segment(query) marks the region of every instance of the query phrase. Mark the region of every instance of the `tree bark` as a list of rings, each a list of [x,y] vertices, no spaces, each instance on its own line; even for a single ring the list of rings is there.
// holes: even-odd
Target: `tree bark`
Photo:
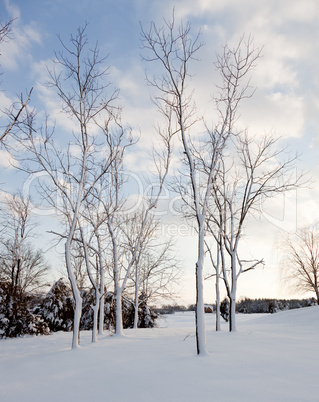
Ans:
[[[206,342],[206,336],[205,323],[204,308],[203,285],[203,274],[204,252],[204,230],[203,226],[204,222],[202,218],[200,227],[198,241],[198,260],[196,264],[196,308],[195,312],[196,326],[196,337],[197,355],[207,355]]]
[[[220,292],[219,285],[220,275],[219,268],[217,265],[216,272],[216,282],[215,286],[216,290],[216,331],[220,331]]]
[[[121,288],[120,290],[119,287],[116,289],[115,302],[115,334],[118,336],[122,336],[124,335],[123,330],[122,308],[122,293]]]

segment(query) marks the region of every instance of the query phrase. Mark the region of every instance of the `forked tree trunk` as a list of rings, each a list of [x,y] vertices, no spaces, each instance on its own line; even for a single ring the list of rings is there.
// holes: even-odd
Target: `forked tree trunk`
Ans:
[[[72,349],[75,349],[79,347],[80,335],[80,323],[82,312],[82,299],[78,288],[76,283],[76,279],[73,271],[72,270],[70,256],[70,248],[71,240],[74,235],[71,231],[65,245],[65,252],[66,264],[69,278],[75,303],[74,315],[73,330],[72,345]]]

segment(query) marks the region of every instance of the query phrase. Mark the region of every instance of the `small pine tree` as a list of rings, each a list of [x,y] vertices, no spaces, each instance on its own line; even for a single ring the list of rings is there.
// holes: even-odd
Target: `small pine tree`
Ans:
[[[74,304],[71,295],[71,291],[69,287],[64,283],[62,279],[59,279],[51,288],[48,293],[40,304],[34,308],[33,312],[41,317],[44,321],[48,323],[50,330],[54,332],[59,331],[71,331],[73,324]]]
[[[31,335],[48,334],[50,331],[46,322],[39,315],[35,314],[31,311],[31,307],[32,298],[23,293],[20,288],[16,287],[14,292],[12,292],[12,286],[7,282],[0,282],[0,338],[8,338],[17,337],[25,335]]]
[[[81,292],[82,304],[82,313],[80,327],[81,330],[91,330],[93,327],[93,310],[91,306],[95,303],[95,293],[93,288],[88,290],[82,290]]]
[[[227,298],[226,298],[221,302],[220,307],[220,313],[223,319],[227,322],[229,321],[230,307],[229,299]]]

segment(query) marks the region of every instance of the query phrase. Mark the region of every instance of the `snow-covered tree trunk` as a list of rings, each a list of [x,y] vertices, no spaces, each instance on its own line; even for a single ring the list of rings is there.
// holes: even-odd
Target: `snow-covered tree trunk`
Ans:
[[[138,312],[139,306],[138,301],[135,301],[134,306],[134,323],[133,328],[136,329],[138,328]]]
[[[237,282],[237,271],[236,256],[235,252],[231,252],[231,274],[232,278],[231,285],[231,291],[229,295],[230,306],[229,327],[229,331],[231,332],[235,332],[236,330],[236,304]],[[238,242],[236,242],[236,246],[233,248],[237,249]]]
[[[82,299],[78,288],[76,283],[76,279],[71,265],[70,249],[71,243],[75,228],[76,216],[74,216],[74,223],[71,229],[66,242],[65,247],[65,256],[67,269],[73,295],[75,303],[74,316],[73,330],[72,345],[72,349],[75,349],[79,347],[80,323],[82,311]]]
[[[220,331],[220,287],[219,289],[220,275],[219,264],[217,264],[216,269],[216,282],[215,286],[216,292],[216,331]]]
[[[104,309],[105,303],[104,284],[104,271],[103,274],[100,278],[100,287],[101,297],[99,301],[99,330],[98,328],[99,335],[102,335],[104,332]]]
[[[96,296],[96,304],[92,306],[91,306],[93,310],[93,321],[92,338],[92,342],[95,343],[97,342],[98,324],[98,315],[99,309],[98,296]]]
[[[121,288],[120,283],[120,274],[118,262],[118,248],[116,236],[113,227],[113,223],[114,215],[109,214],[107,223],[108,225],[108,230],[111,237],[112,244],[113,264],[114,285],[115,299],[115,334],[118,336],[123,336],[123,329],[122,308],[122,294],[125,284]],[[118,185],[115,190],[118,192]]]
[[[137,329],[138,327],[138,315],[139,301],[138,297],[139,287],[138,279],[139,281],[138,268],[138,264],[135,264],[135,291],[134,314],[134,326],[133,324],[134,329]]]
[[[115,334],[118,336],[122,336],[124,335],[123,328],[122,307],[122,290],[118,285],[116,286],[115,295]],[[115,284],[119,284],[118,283],[118,281],[115,281]]]
[[[206,345],[206,339],[205,318],[204,305],[203,282],[203,276],[204,254],[204,239],[205,235],[204,228],[204,217],[200,216],[198,220],[199,224],[198,249],[198,259],[196,265],[196,308],[195,312],[196,322],[196,336],[197,354],[207,354]]]
[[[100,281],[99,294],[100,292],[99,305],[99,320],[98,331],[101,336],[104,332],[104,306],[105,302],[104,281],[104,270],[102,256],[102,250],[100,238],[99,234],[96,234],[97,241],[98,245],[98,257],[99,263]]]
[[[230,307],[229,326],[229,331],[232,332],[236,332],[236,296],[235,291],[230,297]]]

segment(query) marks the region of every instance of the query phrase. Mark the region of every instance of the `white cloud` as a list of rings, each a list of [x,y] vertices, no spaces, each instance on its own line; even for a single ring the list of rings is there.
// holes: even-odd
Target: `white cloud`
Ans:
[[[305,119],[304,109],[305,107],[303,98],[295,96],[292,94],[284,94],[280,92],[274,92],[266,95],[258,90],[251,100],[250,99],[245,102],[241,111],[241,119],[240,121],[243,128],[247,127],[251,135],[261,135],[275,131],[280,136],[299,138],[304,135]]]
[[[5,168],[8,169],[14,169],[13,164],[16,164],[16,160],[14,158],[8,151],[0,149],[0,166]]]
[[[4,111],[4,110],[9,108],[12,105],[13,101],[12,99],[5,95],[6,94],[2,91],[0,91],[0,110]]]
[[[7,10],[9,14],[14,20],[12,26],[12,30],[13,38],[2,43],[1,46],[1,60],[0,58],[1,65],[4,69],[13,70],[17,70],[19,67],[22,61],[26,61],[30,62],[32,60],[31,49],[33,43],[41,44],[42,40],[41,35],[35,23],[24,25],[21,22],[19,8],[13,3],[8,0],[5,0]]]
[[[20,11],[18,7],[12,2],[9,0],[5,0],[5,4],[7,12],[9,13],[12,18],[20,18]]]

